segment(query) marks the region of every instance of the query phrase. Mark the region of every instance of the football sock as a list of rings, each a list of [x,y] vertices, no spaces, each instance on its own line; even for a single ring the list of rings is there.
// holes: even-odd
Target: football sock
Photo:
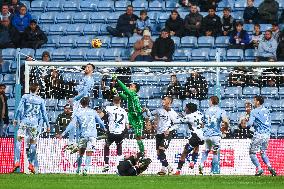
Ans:
[[[192,160],[194,163],[195,165],[197,163],[198,157],[199,154],[194,152],[192,154]]]
[[[77,169],[77,173],[79,173],[81,168],[82,163],[82,159],[83,157],[79,155],[77,159],[77,167],[78,165]]]
[[[219,168],[219,159],[218,154],[213,154],[212,165],[212,172],[215,173],[219,173],[220,169]]]
[[[262,155],[261,156],[264,163],[269,167],[271,167],[271,165],[268,157],[266,153],[264,152],[260,154]]]
[[[31,144],[30,147],[30,163],[34,163],[35,158],[36,154],[36,144]]]
[[[166,160],[166,155],[164,150],[159,150],[159,153],[158,158],[160,161],[162,165],[162,166],[167,167],[168,165],[167,158]]]
[[[105,145],[104,150],[104,160],[105,164],[109,164],[109,150],[110,152],[109,147],[108,145]]]
[[[177,169],[181,170],[183,166],[183,164],[186,162],[184,161],[179,160]]]
[[[20,162],[20,152],[21,148],[20,150],[21,146],[21,141],[18,141],[17,139],[16,143],[15,154],[15,162]]]
[[[202,153],[201,163],[200,161],[201,166],[203,166],[205,161],[206,161],[207,157],[208,157],[209,151],[206,150],[206,151]]]
[[[139,151],[144,154],[144,145],[142,140],[137,140],[137,143],[139,147]]]
[[[117,144],[117,155],[120,156],[122,155],[122,144]],[[144,152],[144,147],[143,150]]]
[[[259,171],[261,169],[259,161],[256,155],[257,154],[250,154],[250,157],[252,162],[256,167]]]
[[[88,172],[89,168],[91,161],[91,156],[86,156],[85,163],[85,170],[87,170]]]

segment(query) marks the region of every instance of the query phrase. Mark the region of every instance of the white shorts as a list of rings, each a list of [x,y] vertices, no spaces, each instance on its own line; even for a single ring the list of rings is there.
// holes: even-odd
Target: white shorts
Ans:
[[[213,146],[213,150],[216,150],[216,148],[219,149],[220,147],[220,143],[221,137],[219,136],[213,136],[211,137],[206,137],[204,138],[205,146],[205,150],[207,151],[211,151],[211,150]]]
[[[264,135],[255,135],[252,139],[252,143],[251,141],[249,152],[250,154],[254,154],[258,152],[259,150],[264,151],[266,151],[268,146],[268,141],[270,137],[270,136],[266,134]]]
[[[35,140],[38,138],[39,133],[37,127],[32,127],[23,123],[20,123],[18,131],[17,136],[22,137],[26,139]]]
[[[79,139],[79,143],[78,147],[81,148],[85,148],[87,152],[88,151],[95,151],[95,146],[96,138],[94,137],[88,137],[86,138],[81,138]]]

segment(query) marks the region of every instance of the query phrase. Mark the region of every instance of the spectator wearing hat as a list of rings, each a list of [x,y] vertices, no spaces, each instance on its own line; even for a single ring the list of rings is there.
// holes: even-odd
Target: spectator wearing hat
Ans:
[[[222,35],[225,36],[229,36],[233,30],[234,28],[235,21],[233,17],[232,17],[230,13],[231,13],[231,12],[230,8],[226,7],[223,10],[223,17],[221,18],[222,28]]]
[[[153,44],[153,42],[151,38],[151,32],[150,34],[149,30],[144,30],[143,35],[143,37],[134,44],[134,52],[131,57],[131,61],[152,61],[152,57],[151,55]]]
[[[254,0],[247,0],[247,6],[244,11],[243,17],[245,25],[246,24],[256,24],[258,21],[258,10],[255,6],[254,8]]]
[[[170,31],[170,35],[172,36],[176,36],[181,37],[184,35],[184,22],[182,18],[180,16],[177,10],[173,10],[172,9],[171,14],[167,20],[165,24],[165,28]]]
[[[261,40],[260,41],[258,48],[258,52],[257,50],[258,56],[256,57],[256,61],[276,61],[276,56],[277,44],[276,40],[272,37],[272,31],[270,30],[266,30],[265,33],[264,38]]]
[[[208,11],[209,14],[203,18],[202,25],[203,34],[206,36],[212,36],[216,37],[221,35],[222,33],[222,25],[221,20],[219,16],[215,14],[215,9],[214,7],[210,7]]]
[[[166,30],[168,29],[163,29],[159,38],[156,39],[153,45],[152,52],[152,56],[154,60],[159,61],[171,61],[175,50],[175,46],[174,42],[170,37],[170,31]]]
[[[25,48],[31,48],[36,49],[41,48],[42,45],[46,43],[47,43],[47,37],[37,24],[37,21],[35,20],[31,20],[30,25],[25,29],[23,42],[22,47]]]
[[[55,123],[55,131],[57,135],[59,135],[63,132],[64,132],[69,123],[70,123],[72,115],[72,109],[71,105],[67,104],[64,107],[64,111],[60,114],[58,116]]]

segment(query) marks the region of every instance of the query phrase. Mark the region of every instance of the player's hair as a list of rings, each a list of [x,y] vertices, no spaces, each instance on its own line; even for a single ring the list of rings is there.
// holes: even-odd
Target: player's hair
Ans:
[[[6,85],[1,83],[0,86],[1,87],[7,88],[6,87]]]
[[[172,96],[168,95],[165,95],[165,97],[164,95],[162,99],[168,98],[168,100],[169,98],[172,104],[173,100]]]
[[[260,103],[261,106],[264,102],[264,98],[262,96],[258,95],[257,95],[254,97],[256,100],[257,101]]]
[[[29,86],[30,92],[35,93],[37,90],[39,86],[39,84],[37,83],[34,83],[30,84],[30,88]]]
[[[137,83],[131,83],[135,85],[136,91],[137,92],[139,92],[140,88],[140,85]]]
[[[193,113],[197,111],[197,105],[193,103],[189,103],[187,104],[186,105],[187,110],[188,109],[190,113]]]
[[[147,11],[145,10],[141,10],[140,13],[140,15],[145,14],[147,15]]]
[[[84,97],[80,100],[80,104],[84,107],[87,107],[89,105],[90,101],[89,97]]]
[[[118,96],[114,96],[113,99],[113,103],[115,104],[119,104],[121,102],[121,98]]]
[[[129,8],[133,8],[133,6],[132,5],[128,5],[127,8],[128,9]]]
[[[272,30],[269,29],[264,32],[269,32],[272,36],[273,31],[272,33]]]
[[[92,66],[93,70],[95,70],[95,66],[93,64],[89,63],[85,66],[89,66],[88,65]]]
[[[248,101],[247,102],[246,100],[245,105],[249,104],[252,108],[252,103]]]
[[[213,105],[218,105],[219,103],[219,98],[216,96],[211,96],[210,99]]]

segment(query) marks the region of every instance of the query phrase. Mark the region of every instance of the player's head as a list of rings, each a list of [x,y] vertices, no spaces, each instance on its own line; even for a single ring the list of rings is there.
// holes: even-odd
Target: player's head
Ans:
[[[185,112],[188,114],[193,113],[197,111],[197,105],[193,103],[188,103],[187,105],[186,103]]]
[[[262,96],[258,95],[254,97],[254,106],[257,107],[261,106],[264,102],[264,98]]]
[[[31,93],[38,93],[39,89],[39,84],[37,83],[33,83],[29,85],[31,86],[29,88]]]
[[[88,97],[83,97],[80,101],[80,103],[82,106],[84,108],[89,106],[90,100]]]
[[[246,102],[245,103],[245,111],[248,113],[250,113],[252,109],[252,103],[248,101]]]
[[[114,96],[113,99],[113,104],[116,105],[120,106],[121,100],[122,99],[118,96]]]
[[[6,85],[4,84],[0,84],[0,94],[5,94]]]
[[[164,96],[162,100],[162,106],[165,108],[170,108],[173,101],[173,98],[170,96]]]
[[[70,115],[72,112],[72,106],[70,104],[66,104],[64,107],[64,113],[67,113],[65,114]]]
[[[95,66],[94,65],[89,63],[89,64],[86,65],[84,69],[85,74],[87,75],[93,73],[93,72],[95,68]]]
[[[140,85],[137,83],[131,83],[129,87],[130,90],[137,92],[139,92],[140,88]]]
[[[211,96],[209,100],[209,106],[212,106],[220,104],[219,103],[219,98],[216,96]]]

